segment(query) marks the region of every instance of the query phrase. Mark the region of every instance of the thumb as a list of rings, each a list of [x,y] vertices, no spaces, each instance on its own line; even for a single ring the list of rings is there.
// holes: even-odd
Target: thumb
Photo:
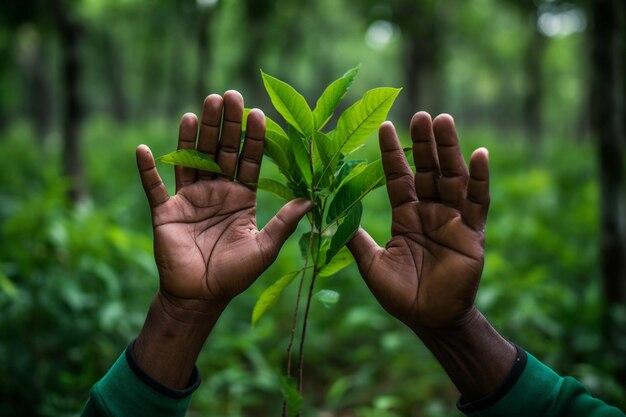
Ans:
[[[376,258],[381,249],[371,236],[363,229],[359,228],[347,246],[354,257],[360,272],[365,281],[368,282],[368,276],[371,265]]]
[[[283,206],[279,211],[266,225],[259,233],[257,238],[261,248],[264,253],[264,259],[268,262],[267,266],[276,259],[279,251],[287,239],[295,230],[299,222],[306,213],[311,210],[313,205],[311,201],[304,199],[295,199]]]
[[[136,150],[137,165],[142,183],[144,189],[151,208],[152,209],[166,202],[169,198],[166,187],[164,185],[157,171],[154,159],[150,149],[145,145],[139,145]]]

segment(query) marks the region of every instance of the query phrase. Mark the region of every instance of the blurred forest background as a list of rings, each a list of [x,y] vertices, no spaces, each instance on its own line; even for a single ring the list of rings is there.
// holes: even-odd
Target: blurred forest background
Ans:
[[[90,389],[137,334],[158,284],[152,253],[149,212],[135,169],[134,147],[146,142],[158,156],[175,148],[179,118],[185,110],[199,113],[204,96],[238,88],[249,107],[259,107],[275,117],[261,84],[259,68],[296,86],[312,105],[327,84],[360,62],[362,72],[344,101],[344,109],[368,89],[379,86],[405,87],[389,116],[410,143],[406,130],[411,115],[418,110],[454,114],[466,156],[477,146],[488,146],[492,167],[492,206],[488,225],[486,267],[476,303],[503,334],[563,374],[576,376],[598,397],[626,409],[626,219],[624,174],[626,63],[625,2],[618,0],[360,0],[74,0],[3,0],[0,9],[0,416],[73,416],[79,413]],[[436,362],[413,335],[378,306],[353,266],[318,284],[342,294],[335,306],[314,305],[307,338],[305,408],[306,416],[456,416],[456,391]],[[253,329],[250,324],[251,309],[262,290],[284,273],[300,265],[297,236],[293,236],[273,266],[249,290],[232,303],[209,340],[198,363],[204,382],[194,397],[189,416],[278,416],[281,399],[278,377],[285,358],[294,292],[289,292]],[[389,235],[390,212],[384,188],[367,197],[362,225],[383,245]],[[273,197],[260,191],[258,218],[262,226],[282,204]],[[374,135],[362,153],[373,160],[379,156]],[[160,165],[162,176],[172,191],[172,168]]]

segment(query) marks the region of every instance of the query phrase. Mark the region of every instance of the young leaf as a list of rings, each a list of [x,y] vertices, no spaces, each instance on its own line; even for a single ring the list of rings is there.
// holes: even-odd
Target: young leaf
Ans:
[[[313,115],[315,127],[316,130],[321,130],[331,117],[337,106],[344,97],[352,84],[360,69],[360,65],[349,70],[340,78],[336,80],[328,86],[318,100],[315,108],[313,111]]]
[[[299,244],[300,252],[303,258],[306,258],[307,253],[309,248],[310,238],[310,231],[302,234],[299,240]],[[319,241],[319,233],[314,233],[313,240],[313,248],[317,248]],[[315,254],[313,250],[311,254],[313,260],[315,261]]]
[[[377,129],[386,118],[388,112],[401,89],[395,88],[382,87],[370,90],[364,94],[362,98],[347,109],[339,118],[336,129],[330,135],[334,143],[335,153],[340,152],[346,154],[357,148],[368,137],[370,133]],[[333,159],[338,156],[334,153]]]
[[[293,87],[286,83],[261,71],[264,85],[273,104],[277,111],[282,115],[285,120],[302,134],[309,138],[312,134],[314,129],[313,116],[311,111],[303,96],[298,93]]]
[[[294,417],[300,413],[302,401],[301,395],[296,387],[296,383],[293,378],[289,378],[285,376],[281,376],[280,380],[281,386],[281,391],[284,399],[286,403],[289,417]]]
[[[348,160],[343,162],[339,171],[335,182],[337,185],[337,189],[347,177],[351,174],[355,175],[363,170],[367,165],[367,160],[363,159],[356,160]]]
[[[294,279],[303,270],[298,270],[296,271],[292,271],[284,275],[265,290],[263,292],[255,304],[252,315],[252,325],[254,325],[265,312],[270,307],[274,304],[282,293]]]
[[[329,262],[322,268],[318,274],[318,276],[322,277],[326,277],[331,276],[335,274],[348,266],[352,263],[354,259],[351,254],[351,253],[347,247],[343,246],[336,255],[327,252],[328,255],[333,255]]]
[[[275,122],[267,116],[265,116],[266,124],[266,131],[272,130],[281,134],[286,137],[287,136],[283,129]],[[250,108],[244,108],[244,111],[242,121],[242,131],[245,131],[247,127],[247,119],[248,115],[251,110]]]
[[[277,131],[271,130],[266,130],[266,135],[264,143],[264,154],[273,160],[283,173],[287,175],[294,174],[290,171],[291,163],[287,156],[289,154],[291,147],[288,137]]]
[[[341,188],[342,185],[347,182],[367,168],[368,164],[365,162],[361,162],[357,164],[351,166],[350,170],[347,172],[343,169],[345,165],[343,166],[338,175],[335,184],[338,184],[333,188],[337,189]],[[352,162],[351,160],[346,162]]]
[[[331,143],[331,139],[327,135],[319,131],[315,131],[313,137],[313,141],[320,157],[325,167],[330,163],[330,159],[332,155]]]
[[[319,186],[324,187],[328,186],[331,182],[334,169],[330,167],[332,150],[331,145],[331,140],[325,133],[316,130],[313,137],[314,149],[314,156],[318,156],[319,161],[319,165],[316,165],[317,183]]]
[[[286,137],[287,135],[286,133],[281,126],[268,117],[266,115],[266,131],[273,131],[278,133]]]
[[[211,158],[205,154],[195,150],[187,149],[181,149],[156,158],[160,161],[164,163],[209,171],[218,173],[222,172],[218,164]]]
[[[288,131],[290,144],[297,167],[305,182],[309,186],[312,182],[312,176],[311,167],[309,159],[309,151],[306,146],[303,138],[297,132],[290,128]],[[293,172],[294,168],[292,166],[291,171]]]
[[[330,307],[338,302],[340,297],[339,293],[335,291],[326,289],[322,289],[314,295],[314,298],[323,304],[326,308],[330,308]]]
[[[367,165],[363,171],[353,177],[348,181],[344,181],[343,184],[336,193],[329,207],[327,219],[327,225],[343,217],[366,195],[372,190],[385,183],[385,177],[381,162],[378,160]]]
[[[353,206],[345,217],[342,223],[338,227],[332,238],[329,249],[326,255],[326,261],[328,265],[332,261],[336,254],[338,254],[350,240],[359,227],[362,214],[362,204],[359,202]]]
[[[283,184],[274,180],[265,178],[260,178],[256,185],[258,189],[269,192],[282,199],[289,201],[293,200],[295,197],[289,188]]]

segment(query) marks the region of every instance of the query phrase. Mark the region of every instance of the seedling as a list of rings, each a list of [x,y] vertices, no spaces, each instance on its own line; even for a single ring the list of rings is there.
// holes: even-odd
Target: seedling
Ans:
[[[263,83],[275,108],[287,124],[286,130],[267,117],[264,155],[277,166],[285,181],[261,178],[255,186],[287,201],[301,196],[314,202],[308,217],[311,229],[300,237],[299,243],[304,263],[301,269],[289,272],[276,281],[261,294],[253,310],[252,321],[253,326],[298,276],[299,284],[294,310],[290,341],[287,350],[286,376],[280,378],[284,398],[283,415],[292,417],[300,414],[303,374],[304,344],[309,313],[317,277],[331,276],[351,264],[353,259],[345,246],[359,227],[362,213],[361,200],[371,191],[385,183],[385,177],[380,159],[370,163],[362,159],[348,158],[384,120],[401,89],[384,87],[370,90],[340,115],[334,129],[324,132],[323,129],[348,91],[359,71],[358,67],[350,70],[327,87],[312,110],[302,95],[288,84],[262,72]],[[195,151],[180,150],[159,158],[162,162],[219,172],[219,167],[209,158]],[[309,278],[308,290],[299,343],[298,372],[294,381],[292,353],[299,316],[301,296],[307,277]],[[327,306],[339,301],[339,293],[323,288],[314,297]],[[245,124],[248,109],[243,118]]]

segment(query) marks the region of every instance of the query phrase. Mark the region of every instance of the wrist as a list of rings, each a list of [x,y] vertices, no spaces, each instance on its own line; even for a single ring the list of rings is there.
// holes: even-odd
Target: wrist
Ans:
[[[157,313],[165,315],[170,319],[185,325],[188,328],[196,327],[200,328],[205,327],[210,323],[218,318],[228,305],[229,301],[218,301],[202,299],[187,298],[183,298],[173,295],[161,288],[156,294],[150,309],[154,307]]]
[[[506,378],[513,366],[517,357],[517,351],[515,346],[502,337],[476,308],[472,307],[461,320],[454,325],[444,328],[430,328],[423,326],[413,326],[412,329],[440,363],[464,398],[468,401],[484,397],[496,391]]]
[[[159,290],[154,298],[141,331],[133,346],[136,362],[146,373],[157,381],[170,388],[179,389],[186,387],[195,365],[198,356],[206,339],[226,306],[226,303],[214,303],[204,300],[194,300],[178,299]]]

